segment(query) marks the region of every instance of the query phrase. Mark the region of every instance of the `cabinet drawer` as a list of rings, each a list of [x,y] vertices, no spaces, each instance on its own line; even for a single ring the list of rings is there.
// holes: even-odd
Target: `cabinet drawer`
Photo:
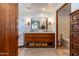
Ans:
[[[44,37],[39,37],[41,38],[36,38],[36,42],[45,42],[45,41]]]
[[[71,35],[71,41],[78,43],[79,43],[79,32],[72,32]]]
[[[72,46],[70,47],[74,50],[78,52],[76,53],[79,54],[79,44],[72,42],[71,41]]]
[[[74,21],[75,20],[79,20],[79,14],[75,14],[74,16],[73,14],[72,20]]]
[[[73,24],[70,26],[72,26],[71,30],[75,31],[79,31],[79,21],[78,23],[74,22],[75,23],[77,24]]]
[[[45,37],[51,37],[51,34],[47,33],[46,32]]]
[[[53,42],[55,39],[55,34],[53,33],[26,33],[25,36],[25,41],[28,42]]]
[[[28,37],[24,40],[27,42],[32,42],[36,41],[35,38]]]
[[[75,31],[79,31],[79,14],[75,14],[72,18],[71,23],[71,30]]]
[[[36,36],[32,33],[29,33],[25,34],[25,37],[32,37]]]
[[[79,56],[79,55],[76,50],[71,50],[71,56]]]
[[[47,42],[51,42],[51,38],[47,37],[49,38],[45,38],[46,43]]]
[[[34,35],[37,37],[44,37],[44,33],[42,34],[43,33],[39,33]]]

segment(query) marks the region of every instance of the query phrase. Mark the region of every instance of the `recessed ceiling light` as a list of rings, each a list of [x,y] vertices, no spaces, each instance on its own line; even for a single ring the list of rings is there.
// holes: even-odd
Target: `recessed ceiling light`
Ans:
[[[30,7],[26,8],[29,10],[32,8]]]
[[[42,10],[45,10],[45,8],[42,8]]]

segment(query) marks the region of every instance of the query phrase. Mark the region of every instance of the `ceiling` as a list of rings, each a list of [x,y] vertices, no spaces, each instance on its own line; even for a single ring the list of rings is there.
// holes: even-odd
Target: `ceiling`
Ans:
[[[21,15],[28,15],[41,14],[41,13],[44,14],[53,14],[55,11],[56,13],[56,11],[60,6],[64,4],[65,3],[20,3],[19,6],[19,11]]]
[[[64,16],[69,15],[71,12],[71,4],[67,4],[66,6],[59,11],[59,15]]]

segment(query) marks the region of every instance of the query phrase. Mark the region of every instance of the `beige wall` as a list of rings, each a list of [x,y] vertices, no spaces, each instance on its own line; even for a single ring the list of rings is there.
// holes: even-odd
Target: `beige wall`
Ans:
[[[60,39],[60,34],[62,34],[62,36],[65,41],[69,41],[70,37],[70,19],[69,14],[71,11],[71,5],[69,4],[61,10],[59,11],[58,18],[58,39]],[[66,43],[66,45],[67,45],[67,44]]]
[[[79,9],[79,3],[72,3],[71,6],[71,12],[73,12]]]

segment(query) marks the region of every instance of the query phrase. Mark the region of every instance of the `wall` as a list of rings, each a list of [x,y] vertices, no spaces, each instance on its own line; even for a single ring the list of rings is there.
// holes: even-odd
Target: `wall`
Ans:
[[[61,6],[65,3],[56,3],[54,4],[53,2],[52,7],[54,10],[53,9],[51,13],[42,13],[44,15],[41,15],[41,13],[42,12],[34,13],[36,12],[30,13],[32,12],[28,13],[30,11],[26,12],[26,7],[28,5],[30,4],[25,4],[26,5],[25,7],[24,4],[19,4],[18,3],[19,7],[19,19],[18,23],[19,21],[18,25],[19,33],[19,37],[18,41],[19,45],[18,43],[19,46],[24,45],[24,33],[29,31],[30,30],[30,26],[26,26],[28,25],[24,24],[28,22],[24,19],[28,19],[29,22],[31,20],[29,19],[33,16],[40,16],[40,15],[46,17],[48,17],[49,21],[51,21],[53,26],[50,26],[49,31],[51,28],[52,31],[56,33],[56,10],[60,8],[60,6]],[[55,41],[55,48],[56,46],[56,40]],[[56,39],[56,35],[55,34],[55,39]],[[53,22],[54,19],[54,24]],[[41,7],[42,7],[42,6],[41,5]],[[35,10],[34,9],[34,11],[35,11]],[[47,12],[47,11],[46,10],[46,12]]]
[[[19,8],[18,9],[19,13],[18,11],[19,15],[17,16],[19,16],[18,23],[18,46],[23,46],[24,44],[24,36],[25,26],[24,22],[25,14],[22,13],[21,8],[24,7],[19,5],[21,4],[18,4]]]
[[[31,24],[29,27],[27,24],[27,22],[31,22],[31,17],[47,17],[50,22],[51,22],[51,27],[50,25],[49,30],[53,31],[51,32],[56,32],[56,28],[55,24],[56,26],[56,21],[54,15],[56,14],[52,12],[53,13],[39,13],[41,12],[35,13],[29,13],[24,10],[26,10],[24,6],[22,5],[24,4],[19,4],[19,15],[18,28],[19,32],[17,33],[19,33],[18,37],[19,35],[18,44],[20,46],[24,45],[24,33],[29,32],[31,28]]]
[[[70,40],[70,19],[69,14],[79,9],[79,3],[71,3],[71,12],[70,9],[70,5],[68,9],[68,7],[62,8],[64,9],[60,11],[59,14],[58,27],[58,39],[60,39],[60,34],[64,35],[63,36],[64,41],[65,39],[65,46],[68,47],[69,46],[68,43]]]
[[[22,17],[19,17],[19,22],[18,26],[19,32],[19,46],[25,45],[24,44],[24,33],[30,32],[31,28],[31,24],[29,25],[26,24],[29,22],[31,23],[31,17],[33,16],[25,16],[27,17],[22,18],[24,17],[20,18]],[[48,30],[54,33],[55,33],[55,22],[53,17],[51,16],[49,16],[47,17],[49,22],[51,22],[51,26],[47,27],[50,28]],[[36,15],[35,17],[37,17]],[[46,16],[45,15],[45,17],[46,17]]]
[[[48,18],[48,22],[51,22],[51,24],[52,25],[48,26],[48,31],[50,32],[54,32],[55,34],[55,21],[53,16],[51,15],[46,14],[42,14],[42,16],[40,16],[40,14],[37,15],[39,16],[35,16],[36,17],[44,17]],[[25,22],[25,32],[30,32],[31,30],[31,17],[33,17],[33,16],[26,16],[25,20],[24,24]],[[27,24],[29,21],[30,25]],[[41,32],[41,31],[42,30],[38,31]],[[43,21],[42,19],[41,22]]]
[[[79,9],[79,3],[72,3],[71,6],[71,12],[75,12],[74,11]]]

